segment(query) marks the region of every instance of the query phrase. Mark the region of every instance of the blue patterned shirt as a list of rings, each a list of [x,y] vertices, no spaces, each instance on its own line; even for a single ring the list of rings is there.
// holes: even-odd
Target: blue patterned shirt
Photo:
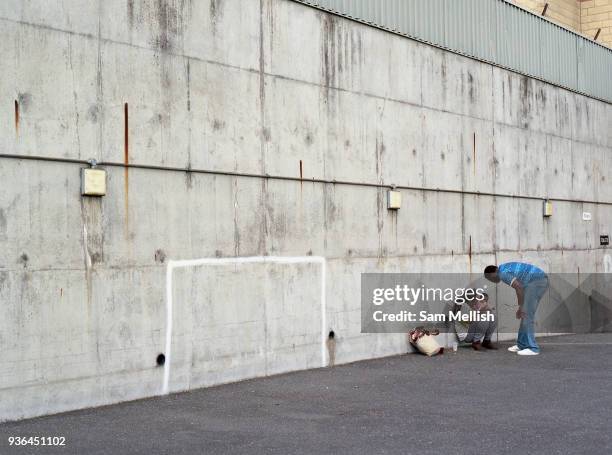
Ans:
[[[512,285],[512,283],[515,279],[519,281],[522,286],[527,286],[530,282],[542,279],[547,277],[544,271],[534,265],[518,262],[511,262],[507,263],[501,264],[498,267],[498,274],[501,280],[508,285]]]

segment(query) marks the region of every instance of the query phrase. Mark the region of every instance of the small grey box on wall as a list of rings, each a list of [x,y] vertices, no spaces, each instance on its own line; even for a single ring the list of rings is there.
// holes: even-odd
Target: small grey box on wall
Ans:
[[[106,171],[101,169],[91,168],[81,168],[81,194],[84,196],[104,196],[106,193]]]

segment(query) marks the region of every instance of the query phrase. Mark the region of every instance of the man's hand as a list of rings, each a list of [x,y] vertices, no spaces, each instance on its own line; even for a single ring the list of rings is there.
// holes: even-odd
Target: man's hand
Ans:
[[[522,307],[519,307],[516,312],[516,318],[519,319],[523,319],[526,317],[526,313],[522,310]]]

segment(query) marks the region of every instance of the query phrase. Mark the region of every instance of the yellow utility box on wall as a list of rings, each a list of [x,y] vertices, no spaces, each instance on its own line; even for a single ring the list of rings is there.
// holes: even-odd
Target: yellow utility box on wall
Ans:
[[[81,171],[81,194],[84,196],[104,196],[106,193],[106,174],[105,170],[93,168],[83,168]]]

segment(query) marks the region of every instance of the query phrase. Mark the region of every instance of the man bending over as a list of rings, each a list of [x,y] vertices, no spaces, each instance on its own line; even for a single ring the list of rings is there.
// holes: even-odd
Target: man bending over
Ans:
[[[534,324],[536,311],[540,301],[548,287],[548,278],[545,272],[533,265],[519,262],[509,262],[498,266],[492,265],[487,266],[484,271],[485,278],[492,282],[497,283],[501,281],[510,286],[515,290],[518,306],[516,317],[521,320],[517,338],[517,344],[507,349],[520,355],[539,355],[540,349],[535,339],[535,331]]]

